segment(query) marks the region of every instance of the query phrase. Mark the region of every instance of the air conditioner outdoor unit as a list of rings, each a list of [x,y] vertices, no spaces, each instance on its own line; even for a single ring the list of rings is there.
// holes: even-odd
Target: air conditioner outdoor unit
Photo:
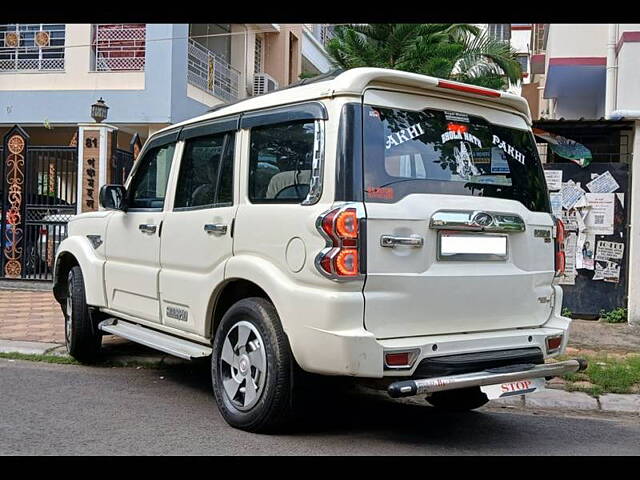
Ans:
[[[259,95],[279,89],[278,88],[278,82],[273,78],[269,75],[265,73],[254,73],[254,78],[253,95]]]

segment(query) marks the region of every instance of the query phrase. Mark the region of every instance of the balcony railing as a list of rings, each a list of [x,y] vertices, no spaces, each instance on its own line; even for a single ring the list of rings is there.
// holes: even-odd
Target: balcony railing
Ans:
[[[189,39],[188,48],[188,68],[187,77],[189,83],[215,96],[227,101],[236,101],[239,97],[239,89],[241,72],[235,69],[221,57],[192,39]]]
[[[65,24],[0,24],[0,72],[49,71],[64,71],[65,62],[64,58],[65,52]]]
[[[310,33],[324,46],[325,46],[334,35],[333,29],[334,27],[329,25],[309,24],[303,24],[304,28]]]
[[[93,46],[95,55],[94,71],[143,71],[145,63],[146,24],[99,24],[95,25]]]

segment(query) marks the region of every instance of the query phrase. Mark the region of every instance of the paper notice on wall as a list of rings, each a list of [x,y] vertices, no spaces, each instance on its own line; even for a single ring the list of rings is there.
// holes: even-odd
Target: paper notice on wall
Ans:
[[[550,198],[551,206],[553,215],[557,217],[561,217],[563,212],[562,211],[562,196],[560,192],[550,192]]]
[[[562,207],[568,210],[574,207],[579,200],[585,195],[585,192],[578,186],[574,182],[570,180],[569,182],[563,183],[561,188],[562,200]]]
[[[563,209],[562,214],[562,221],[565,227],[565,231],[577,231],[578,229],[577,215],[578,215],[576,210],[568,211]]]
[[[614,262],[605,262],[595,261],[595,271],[592,280],[603,280],[610,283],[619,283],[620,275],[620,265]]]
[[[595,244],[596,246],[595,235],[587,233],[581,232],[578,236],[576,256],[576,269],[583,269],[594,270]]]
[[[623,207],[624,209],[624,193],[615,193],[615,194],[619,201],[622,209]]]
[[[562,170],[544,170],[544,173],[548,189],[548,190],[552,191],[556,191],[560,190],[562,186],[562,182],[563,172]]]
[[[599,261],[603,261],[620,260],[623,258],[624,250],[624,243],[618,242],[614,242],[598,240],[597,244],[596,255],[595,259]]]
[[[586,193],[585,196],[587,202],[590,207],[584,220],[586,229],[589,233],[601,235],[612,235],[614,232],[614,225],[615,197],[613,193]]]
[[[613,177],[609,170],[603,174],[597,177],[590,182],[586,184],[586,188],[593,193],[611,193],[618,189],[619,185]]]
[[[565,257],[566,259],[564,275],[560,277],[557,283],[561,285],[575,285],[576,268],[575,268],[577,236],[575,233],[569,233],[565,239]]]

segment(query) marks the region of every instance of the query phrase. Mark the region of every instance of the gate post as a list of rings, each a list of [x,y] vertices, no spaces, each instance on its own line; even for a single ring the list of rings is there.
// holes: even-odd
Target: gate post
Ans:
[[[116,141],[117,127],[101,123],[84,123],[78,125],[78,194],[77,213],[99,210],[99,192],[101,187],[110,182],[111,162],[117,146]]]
[[[628,203],[630,207],[629,224],[630,222],[629,249],[629,259],[628,266],[629,270],[628,291],[628,322],[631,324],[640,325],[640,120],[636,120],[635,123],[633,147],[633,153],[630,168],[630,186],[629,190],[631,197]]]
[[[29,136],[20,126],[16,125],[4,136],[4,157],[2,161],[2,180],[4,188],[1,202],[2,212],[0,224],[0,249],[2,253],[0,259],[1,270],[0,275],[9,278],[19,278],[23,276],[24,256],[25,248],[24,241],[25,205],[26,201],[25,194],[25,163],[29,140]]]

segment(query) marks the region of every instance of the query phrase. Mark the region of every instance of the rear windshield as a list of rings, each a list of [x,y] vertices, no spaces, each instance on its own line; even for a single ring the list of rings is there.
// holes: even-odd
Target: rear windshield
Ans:
[[[412,193],[424,193],[483,196],[516,200],[532,211],[550,212],[544,175],[531,132],[491,124],[483,118],[459,112],[435,110],[414,111],[364,106],[364,184],[366,201],[394,202]]]

